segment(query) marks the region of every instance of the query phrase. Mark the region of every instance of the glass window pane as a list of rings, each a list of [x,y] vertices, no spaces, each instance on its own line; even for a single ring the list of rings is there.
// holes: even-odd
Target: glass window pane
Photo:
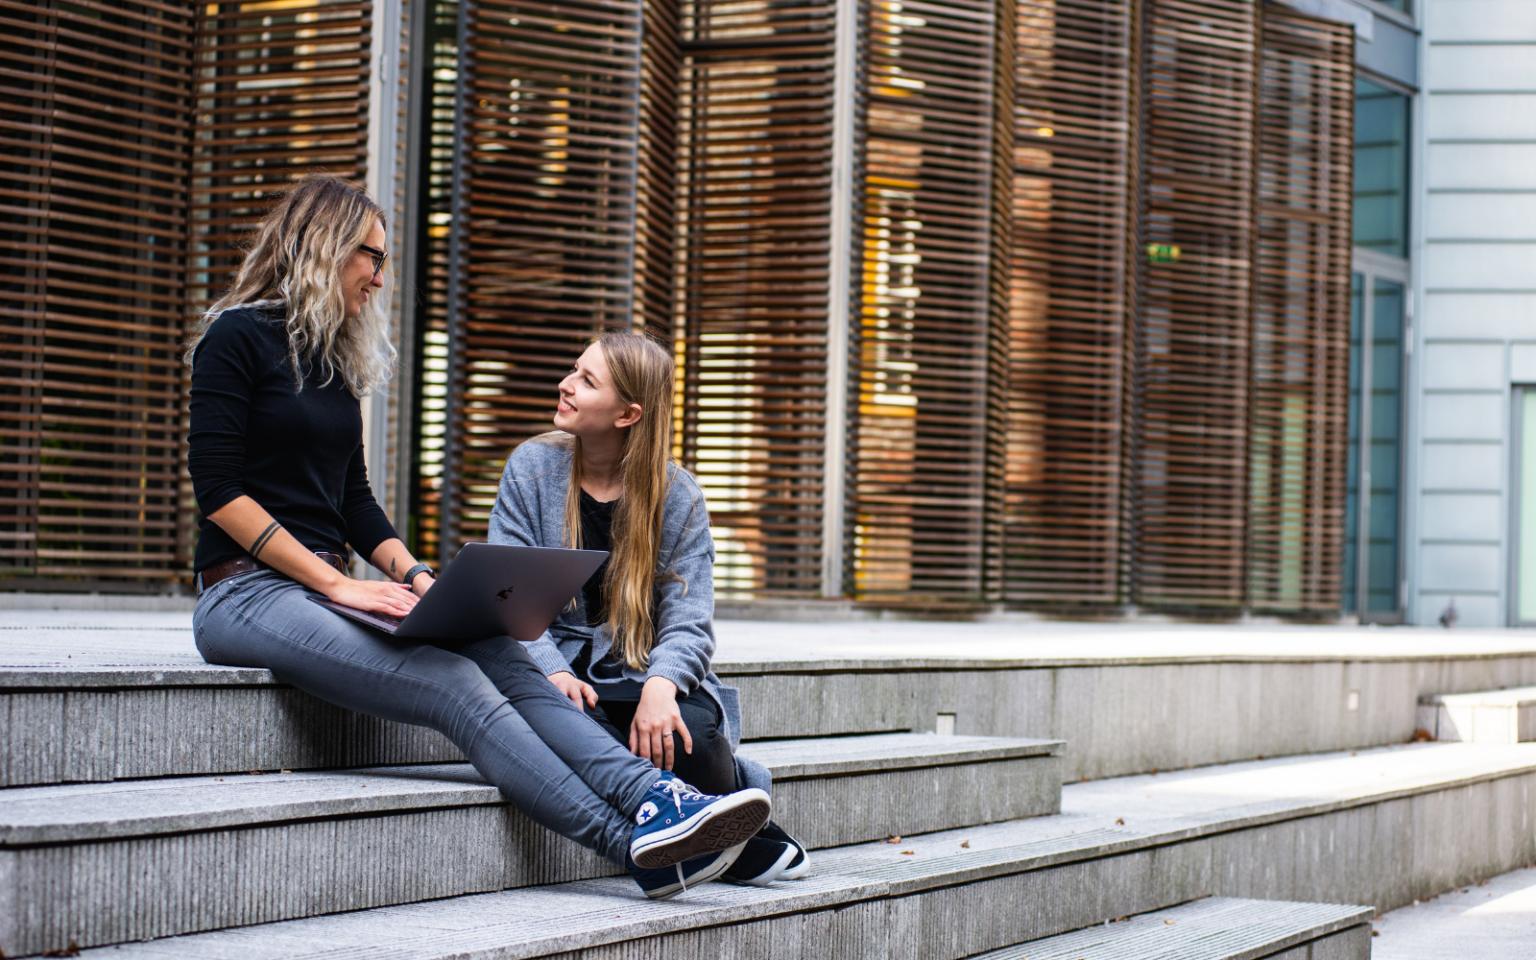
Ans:
[[[1355,245],[1402,257],[1407,257],[1407,197],[1409,98],[1364,79],[1357,79],[1355,94],[1354,173],[1354,208],[1353,231]]]
[[[1400,283],[1376,278],[1372,289],[1371,387],[1370,392],[1367,579],[1366,612],[1393,612],[1398,610],[1400,433],[1402,422],[1400,396],[1404,307],[1404,288]]]
[[[1359,495],[1360,431],[1361,332],[1363,321],[1363,295],[1364,279],[1360,273],[1354,273],[1351,285],[1351,317],[1348,382],[1348,441],[1346,471],[1346,494],[1343,539],[1343,589],[1342,608],[1347,614],[1357,611],[1358,605],[1355,591],[1358,568],[1357,542],[1359,527],[1358,504]]]
[[[1521,391],[1521,416],[1519,496],[1517,583],[1517,619],[1522,623],[1536,622],[1536,388]]]

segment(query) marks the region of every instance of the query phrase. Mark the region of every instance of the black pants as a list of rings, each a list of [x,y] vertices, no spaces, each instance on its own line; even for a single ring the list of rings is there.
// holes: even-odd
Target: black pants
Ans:
[[[725,794],[737,790],[735,763],[729,740],[723,735],[720,711],[714,700],[700,689],[678,699],[679,711],[692,739],[693,753],[686,753],[681,736],[672,733],[674,752],[674,775],[707,794]],[[624,746],[628,748],[630,728],[639,703],[635,700],[602,698],[596,708],[587,708],[587,713]]]

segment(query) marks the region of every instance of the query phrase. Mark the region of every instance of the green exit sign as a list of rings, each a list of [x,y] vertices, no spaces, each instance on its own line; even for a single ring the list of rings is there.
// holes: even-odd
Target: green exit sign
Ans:
[[[1177,245],[1153,243],[1146,246],[1147,261],[1154,264],[1175,263],[1181,259],[1181,249]]]

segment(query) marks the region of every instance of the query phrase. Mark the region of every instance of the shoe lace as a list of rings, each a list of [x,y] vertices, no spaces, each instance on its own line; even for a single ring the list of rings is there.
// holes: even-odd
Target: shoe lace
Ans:
[[[705,796],[685,782],[676,777],[665,782],[661,789],[664,793],[671,793],[679,814],[683,813],[682,800],[686,797],[701,797]]]

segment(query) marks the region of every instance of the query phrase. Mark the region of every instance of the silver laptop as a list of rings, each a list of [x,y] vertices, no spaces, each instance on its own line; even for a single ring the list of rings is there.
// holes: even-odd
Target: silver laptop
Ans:
[[[314,595],[309,599],[347,618],[403,638],[418,638],[446,643],[468,643],[505,634],[521,641],[536,641],[609,555],[606,551],[467,543],[440,575],[434,585],[405,618],[363,611]]]

